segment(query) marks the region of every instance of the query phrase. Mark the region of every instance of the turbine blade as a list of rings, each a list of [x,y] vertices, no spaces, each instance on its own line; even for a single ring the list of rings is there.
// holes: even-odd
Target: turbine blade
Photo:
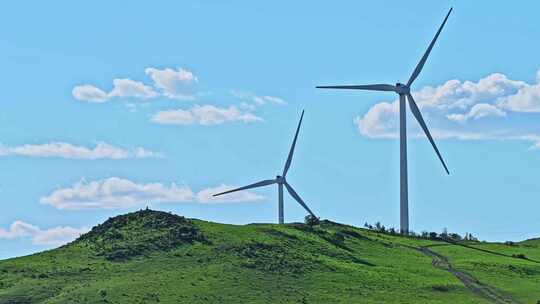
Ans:
[[[348,85],[326,86],[318,86],[315,88],[326,89],[349,89],[360,90],[381,91],[395,91],[396,89],[397,88],[393,85],[385,84],[374,84],[370,85]]]
[[[407,83],[407,86],[410,86],[418,76],[420,73],[432,49],[449,16],[452,11],[453,7],[452,9],[451,7],[445,18],[443,22],[439,28],[435,36],[429,45],[426,51],[417,65],[410,78]]]
[[[287,176],[286,175],[290,167],[292,160],[297,139],[302,121],[304,114],[304,110],[303,110],[298,124],[296,132],[294,137],[293,142],[290,149],[288,157],[285,164],[283,172],[283,176]]]
[[[284,183],[290,195],[312,216],[316,217],[315,215],[304,202],[291,186],[286,182]]]
[[[409,101],[409,105],[412,112],[415,117],[425,133],[434,149],[444,168],[447,174],[450,174],[448,169],[435,143],[426,125],[419,109],[411,94],[407,95]]]
[[[254,188],[260,187],[276,183],[276,180],[274,179],[270,180],[265,180],[255,183],[242,187],[234,189],[219,193],[213,195],[214,197],[238,191]]]

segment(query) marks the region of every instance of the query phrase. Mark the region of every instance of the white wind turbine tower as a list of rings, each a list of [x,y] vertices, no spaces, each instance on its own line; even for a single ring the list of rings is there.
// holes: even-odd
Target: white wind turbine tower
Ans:
[[[400,132],[400,226],[401,232],[405,234],[409,232],[408,197],[407,157],[406,115],[406,98],[408,99],[410,110],[420,125],[429,140],[442,164],[447,174],[449,174],[448,169],[428,129],[426,125],[419,109],[413,97],[410,93],[410,87],[421,71],[434,45],[452,10],[451,7],[444,20],[430,44],[406,84],[396,83],[396,85],[384,84],[360,85],[321,86],[317,86],[317,88],[330,89],[345,89],[396,92],[399,96],[399,110]]]
[[[265,186],[273,184],[278,184],[278,220],[279,224],[284,224],[283,199],[283,185],[292,197],[311,215],[315,217],[315,215],[309,208],[292,187],[286,180],[286,176],[291,164],[297,139],[304,114],[303,110],[301,115],[290,151],[284,167],[282,175],[277,175],[275,179],[265,180],[258,182],[242,187],[226,191],[221,193],[215,194],[213,196],[217,196],[238,191],[254,188]]]

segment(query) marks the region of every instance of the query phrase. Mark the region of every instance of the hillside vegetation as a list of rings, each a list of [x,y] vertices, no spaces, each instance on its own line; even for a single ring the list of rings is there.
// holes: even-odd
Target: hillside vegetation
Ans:
[[[186,218],[163,212],[145,210],[109,219],[75,241],[60,248],[24,257],[0,261],[0,303],[536,303],[540,298],[540,262],[540,241],[532,240],[508,245],[491,243],[451,244],[441,241],[390,235],[325,221],[313,227],[302,224],[277,225],[273,224],[227,225]]]

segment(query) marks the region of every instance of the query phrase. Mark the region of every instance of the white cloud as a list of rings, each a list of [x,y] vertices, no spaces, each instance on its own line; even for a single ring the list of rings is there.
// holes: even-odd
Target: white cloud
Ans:
[[[479,103],[495,104],[505,98],[514,95],[521,89],[530,85],[522,81],[509,80],[505,75],[498,73],[493,73],[481,79],[477,82],[468,81],[450,80],[441,85],[436,87],[426,86],[413,94],[418,104],[421,108],[433,108],[446,111],[460,109],[462,110],[467,109]]]
[[[107,95],[110,97],[133,97],[137,98],[146,99],[152,98],[157,96],[157,94],[152,87],[146,85],[141,82],[132,80],[126,78],[122,79],[113,79],[113,87],[112,91]]]
[[[240,202],[254,202],[263,200],[266,198],[263,196],[252,192],[246,191],[240,191],[216,197],[213,197],[214,194],[219,193],[230,190],[236,188],[236,187],[226,185],[222,184],[222,185],[215,187],[202,190],[197,193],[197,201],[201,203],[217,203]]]
[[[75,86],[72,91],[72,95],[78,100],[83,101],[94,102],[99,103],[106,102],[108,98],[108,94],[104,91],[94,86],[90,85],[82,85],[78,86]]]
[[[230,106],[227,108],[220,108],[210,105],[204,105],[202,106],[196,105],[190,109],[184,110],[181,109],[161,111],[155,114],[151,119],[152,122],[163,124],[185,125],[198,124],[207,126],[221,124],[227,122],[241,121],[245,123],[263,121],[263,119],[249,112],[243,112],[234,106]]]
[[[222,189],[228,188],[228,186],[222,185],[218,187],[204,189],[196,194],[192,191],[190,187],[173,183],[168,184],[160,183],[137,183],[126,179],[115,177],[89,182],[83,180],[70,187],[58,189],[54,191],[49,195],[41,198],[40,202],[44,204],[48,204],[58,209],[73,210],[96,209],[116,209],[127,208],[146,204],[163,203],[208,203],[231,202],[251,202],[263,200],[262,196],[246,191],[218,199],[212,199],[211,194],[216,193]]]
[[[88,159],[92,160],[97,159],[117,159],[140,158],[163,157],[159,154],[140,147],[133,150],[128,150],[102,142],[97,143],[95,147],[91,148],[83,146],[77,146],[69,143],[61,142],[52,142],[50,143],[34,145],[30,144],[19,146],[8,146],[0,145],[0,156],[13,156],[11,155],[30,157],[54,157],[72,159]]]
[[[60,226],[44,230],[40,230],[40,232],[33,236],[33,243],[40,245],[62,245],[74,240],[82,234],[88,232],[89,228],[75,228],[67,226]]]
[[[398,109],[398,102],[390,103],[386,102],[382,102],[376,104],[368,110],[368,112],[362,117],[359,116],[354,119],[354,123],[358,126],[360,133],[368,137],[375,138],[388,138],[396,136],[396,128],[398,125],[397,121]]]
[[[253,110],[257,107],[270,103],[276,105],[286,105],[286,101],[279,97],[271,96],[267,95],[261,96],[256,95],[250,92],[245,91],[231,90],[230,93],[233,96],[243,101],[240,106],[246,109]]]
[[[513,80],[500,73],[493,73],[475,82],[469,81],[450,80],[439,86],[426,86],[412,93],[431,131],[435,138],[444,139],[451,138],[465,140],[494,139],[505,140],[525,140],[537,143],[536,136],[539,132],[538,128],[524,120],[518,119],[521,112],[540,112],[540,71],[537,75],[537,83],[533,84],[517,80]],[[379,102],[374,105],[364,114],[354,118],[354,122],[362,135],[372,138],[396,138],[398,133],[398,102],[395,98],[392,102]],[[408,113],[409,131],[413,137],[424,136],[413,118]],[[504,124],[495,124],[497,119],[505,118]]]
[[[127,78],[113,80],[113,89],[108,93],[92,85],[87,85],[89,84],[74,87],[72,94],[77,100],[98,103],[104,103],[115,97],[140,99],[145,100],[159,96],[158,95],[153,88],[139,81],[135,81]]]
[[[169,98],[180,99],[193,99],[194,87],[198,82],[198,78],[189,70],[181,68],[176,69],[166,68],[161,70],[154,68],[147,68],[145,72],[154,82],[155,87],[158,88],[162,91],[163,95]]]
[[[127,78],[119,78],[113,80],[112,89],[109,93],[90,84],[75,86],[72,91],[74,98],[81,101],[100,103],[106,102],[116,97],[123,98],[132,98],[145,100],[162,96],[175,99],[195,99],[195,86],[198,82],[198,78],[189,70],[181,68],[176,69],[166,68],[161,70],[154,68],[147,68],[145,72],[153,81],[153,86],[145,84],[141,81],[137,81]]]
[[[502,117],[506,116],[506,113],[502,110],[492,105],[483,103],[479,103],[474,105],[469,111],[468,113],[462,114],[451,114],[447,115],[448,119],[459,122],[465,122],[470,119],[478,119],[491,116]]]
[[[40,245],[61,245],[70,242],[89,230],[88,228],[74,228],[67,226],[60,226],[43,230],[37,226],[23,222],[24,221],[17,220],[11,224],[11,225],[7,230],[0,227],[0,239],[12,239],[31,238],[33,244]]]
[[[36,226],[20,221],[16,221],[10,226],[11,227],[7,230],[0,228],[0,238],[5,239],[12,239],[24,237],[36,234],[40,229]]]
[[[114,177],[102,180],[87,182],[83,180],[74,184],[72,187],[55,190],[51,195],[41,198],[41,202],[45,204],[49,204],[59,209],[110,209],[127,208],[146,203],[179,202],[191,202],[195,196],[189,187],[175,184],[166,185],[161,183],[156,183],[138,184],[130,180]]]
[[[284,100],[278,97],[268,96],[253,96],[253,100],[258,106],[263,105],[267,103],[270,103],[278,105],[282,105],[286,104]]]
[[[520,112],[540,112],[540,83],[536,83],[538,84],[522,87],[517,93],[513,95],[507,96],[499,102],[499,106],[511,111]]]
[[[263,96],[264,99],[269,102],[280,105],[285,105],[286,103],[282,98],[271,96]]]

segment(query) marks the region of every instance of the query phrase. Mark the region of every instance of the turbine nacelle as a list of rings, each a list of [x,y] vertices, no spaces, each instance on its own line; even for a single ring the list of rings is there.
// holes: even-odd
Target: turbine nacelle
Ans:
[[[410,87],[404,84],[400,83],[396,83],[395,88],[395,92],[401,95],[406,95],[410,93]]]
[[[276,181],[278,184],[282,184],[286,183],[286,178],[283,176],[277,175],[276,177]]]

